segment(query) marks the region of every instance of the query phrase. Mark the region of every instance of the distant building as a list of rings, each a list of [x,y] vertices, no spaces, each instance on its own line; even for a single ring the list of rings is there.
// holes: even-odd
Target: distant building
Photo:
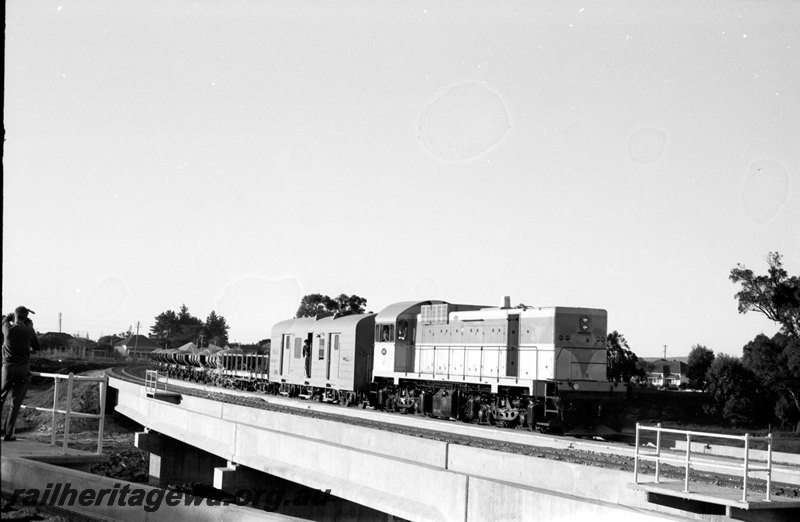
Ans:
[[[688,384],[689,380],[687,376],[688,366],[686,362],[675,359],[671,360],[659,359],[654,360],[647,360],[649,370],[647,373],[647,385],[655,387],[662,387],[674,389],[678,389],[683,384]]]
[[[123,358],[130,358],[136,360],[148,355],[154,350],[164,348],[156,340],[140,335],[132,335],[127,338],[120,341],[114,344],[114,351],[117,356]]]
[[[91,354],[91,346],[95,344],[91,341],[74,337],[70,334],[59,332],[48,332],[37,336],[40,344],[40,350],[36,353],[36,357],[42,357],[54,359],[85,359],[88,347]]]

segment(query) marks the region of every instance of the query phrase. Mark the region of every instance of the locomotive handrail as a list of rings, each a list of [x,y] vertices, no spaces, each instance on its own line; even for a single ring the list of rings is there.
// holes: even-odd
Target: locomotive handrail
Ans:
[[[762,437],[755,437],[747,433],[743,435],[733,435],[666,428],[662,428],[660,423],[655,426],[644,426],[637,423],[636,428],[634,460],[634,483],[639,484],[639,460],[655,461],[655,484],[660,482],[660,463],[665,462],[674,462],[683,463],[685,468],[683,493],[689,493],[690,470],[693,464],[713,464],[714,468],[741,471],[743,479],[743,490],[741,502],[747,502],[748,496],[748,482],[749,474],[753,472],[763,472],[767,474],[766,496],[765,502],[771,501],[772,452],[773,437],[771,433]],[[707,459],[692,459],[691,441],[693,436],[698,437],[744,441],[742,464],[724,464]],[[670,455],[662,455],[661,438],[662,432],[686,436],[686,452],[683,458]],[[750,447],[750,442],[767,442],[767,457],[766,466],[751,466]],[[655,453],[641,453],[640,440],[640,434],[644,431],[656,431]]]

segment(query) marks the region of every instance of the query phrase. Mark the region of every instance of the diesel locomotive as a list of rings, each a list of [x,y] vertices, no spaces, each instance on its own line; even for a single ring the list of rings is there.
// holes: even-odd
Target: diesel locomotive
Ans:
[[[510,306],[507,297],[503,307],[451,303],[437,300],[400,302],[390,305],[376,314],[326,314],[278,322],[272,329],[269,355],[242,354],[222,351],[204,356],[183,356],[185,363],[194,365],[190,370],[180,369],[180,357],[163,350],[153,356],[170,375],[182,375],[209,383],[321,401],[504,426],[563,432],[575,435],[611,435],[621,429],[626,386],[606,380],[607,311],[594,308]]]
[[[487,307],[428,301],[393,305],[376,316],[373,382],[378,406],[424,413],[439,417],[511,426],[521,424],[527,427],[584,434],[609,434],[621,428],[625,385],[608,382],[606,375],[606,348],[607,314],[605,310],[584,308],[519,306]]]

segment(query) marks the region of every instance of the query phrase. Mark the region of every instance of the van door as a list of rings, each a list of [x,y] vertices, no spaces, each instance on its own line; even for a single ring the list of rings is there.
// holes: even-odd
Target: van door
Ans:
[[[280,373],[281,376],[288,375],[289,369],[290,354],[291,342],[291,335],[285,333],[282,337],[282,348],[280,354],[280,359],[279,363]]]
[[[337,380],[339,377],[339,363],[340,333],[335,333],[333,334],[329,334],[328,351],[327,356],[327,367],[326,378],[329,380]]]

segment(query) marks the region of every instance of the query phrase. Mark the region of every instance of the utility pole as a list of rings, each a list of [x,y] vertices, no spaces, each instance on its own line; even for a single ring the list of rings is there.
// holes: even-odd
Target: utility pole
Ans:
[[[137,360],[138,354],[138,345],[139,325],[139,321],[137,321],[137,325],[136,334],[134,345],[134,360]]]
[[[667,345],[664,345],[664,353],[663,357],[665,361],[666,359],[666,357]]]
[[[59,333],[63,332],[62,331],[62,314],[60,311],[58,315],[59,319]]]

